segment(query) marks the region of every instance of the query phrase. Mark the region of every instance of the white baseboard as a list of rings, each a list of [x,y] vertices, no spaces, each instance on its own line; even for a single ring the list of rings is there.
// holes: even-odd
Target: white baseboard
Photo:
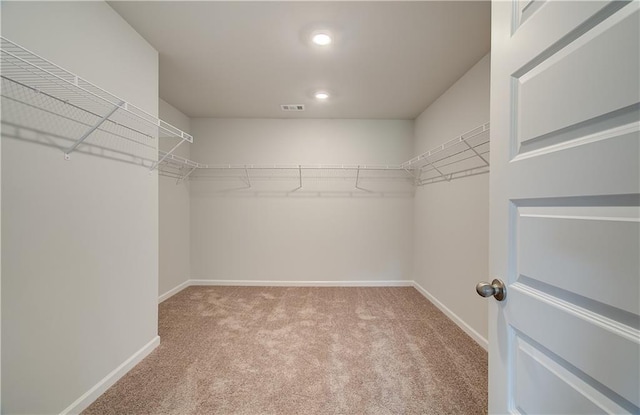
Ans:
[[[466,333],[482,347],[488,351],[488,340],[481,335],[457,315],[416,282],[413,280],[413,286],[424,296],[437,307],[450,319],[455,323]]]
[[[160,343],[160,337],[158,335],[106,376],[88,391],[60,413],[61,415],[72,414],[78,414],[88,407],[92,403],[110,387],[136,365],[154,350]]]
[[[270,286],[313,287],[386,287],[409,286],[413,286],[413,281],[409,280],[363,281],[350,280],[346,281],[286,281],[264,280],[209,280],[193,279],[189,281],[191,286]]]
[[[405,287],[414,285],[412,280],[395,280],[373,281],[359,281],[355,280],[345,281],[286,281],[264,280],[235,280],[189,279],[158,297],[158,302],[161,303],[189,286],[279,286],[320,287]]]
[[[159,296],[158,300],[158,304],[162,302],[181,291],[191,285],[189,280],[187,280],[170,290]]]

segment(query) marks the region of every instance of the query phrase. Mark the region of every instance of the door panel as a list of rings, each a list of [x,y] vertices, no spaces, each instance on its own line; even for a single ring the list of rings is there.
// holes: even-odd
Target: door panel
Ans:
[[[542,291],[521,280],[509,286],[510,304],[517,304],[512,307],[507,306],[510,317],[510,329],[520,337],[524,335],[543,347],[550,358],[562,359],[564,367],[571,372],[584,374],[590,381],[591,386],[599,390],[609,389],[612,400],[619,396],[618,404],[625,405],[637,413],[640,406],[638,384],[640,357],[635,330],[599,314],[596,310],[588,309],[547,292]],[[539,395],[540,391],[534,388],[530,393],[538,399],[548,399]],[[514,379],[521,375],[512,367]],[[514,356],[517,351],[517,342],[513,349]]]
[[[581,130],[576,132],[583,135],[563,143],[550,145],[531,152],[514,157],[509,164],[509,179],[506,184],[512,199],[524,199],[519,205],[562,206],[621,206],[638,206],[636,194],[640,188],[640,167],[637,162],[640,151],[640,143],[638,139],[639,123],[635,122],[622,126],[590,134]],[[537,202],[531,199],[544,199]],[[564,200],[572,196],[573,200]],[[624,201],[624,195],[629,195]]]
[[[614,206],[566,207],[525,207],[518,209],[517,240],[517,254],[518,278],[524,276],[597,302],[631,313],[637,313],[640,300],[640,264],[638,260],[640,227],[640,212],[639,208]],[[607,281],[615,281],[626,289],[623,290]],[[576,303],[581,301],[575,296]],[[635,328],[639,328],[636,320]]]
[[[545,414],[549,413],[568,414],[584,414],[623,413],[629,411],[595,388],[578,374],[569,371],[565,368],[566,364],[552,359],[537,346],[521,337],[516,337],[517,346],[516,367],[517,378],[515,384],[514,406],[518,412],[529,414]],[[540,396],[545,396],[545,399],[539,399],[528,391],[538,388]]]
[[[521,25],[539,9],[546,2],[538,0],[519,0],[514,3],[516,9],[514,12],[514,31]]]
[[[637,22],[640,17],[640,10],[629,13],[619,13],[599,25],[526,72],[514,77],[515,111],[514,117],[517,127],[517,137],[520,144],[541,138],[578,124],[615,111],[621,111],[636,104],[640,83],[640,35]],[[595,96],[600,99],[594,100],[589,98]],[[598,56],[597,61],[592,58]]]
[[[527,49],[527,53],[511,57],[513,61],[513,74],[517,68],[522,69],[527,64],[534,66],[536,62],[535,58],[540,59],[550,55],[573,41],[625,6],[624,1],[577,1],[573,0],[563,1],[536,0],[529,3],[528,7],[520,9],[523,1],[514,0],[512,5],[505,4],[504,11],[505,16],[504,25],[500,30],[510,30],[509,34],[512,41]],[[580,3],[578,7],[574,3]],[[545,30],[540,30],[541,26]]]
[[[640,413],[640,149],[640,2],[573,2],[553,1],[528,3],[496,1],[493,5],[491,104],[492,145],[491,158],[491,277],[504,279],[508,289],[505,302],[492,301],[489,312],[490,372],[489,392],[491,413]]]

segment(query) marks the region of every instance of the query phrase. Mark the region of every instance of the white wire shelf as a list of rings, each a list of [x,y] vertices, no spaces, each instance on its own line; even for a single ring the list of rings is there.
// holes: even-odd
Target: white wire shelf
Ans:
[[[158,166],[158,170],[161,175],[177,179],[178,183],[188,179],[191,174],[198,168],[207,168],[207,165],[195,162],[180,156],[173,154],[169,152],[159,151],[158,156],[159,163]]]
[[[160,157],[163,161],[159,168],[162,175],[176,178],[179,182],[189,178],[193,180],[218,180],[241,179],[251,188],[251,180],[281,179],[285,180],[298,179],[301,187],[304,179],[353,179],[357,189],[361,180],[387,180],[410,181],[417,186],[481,174],[489,173],[490,131],[490,124],[486,123],[435,148],[398,165],[338,164],[220,164],[212,165],[198,163],[181,157],[160,152]]]
[[[250,189],[253,182],[260,180],[297,180],[301,189],[304,181],[333,179],[353,180],[355,186],[358,190],[361,181],[373,179],[378,180],[414,181],[414,176],[398,165],[316,164],[201,164],[185,158],[160,152],[160,158],[164,160],[159,166],[160,174],[177,179],[178,183],[186,179],[197,180],[219,180],[242,179]],[[197,170],[198,174],[192,174]]]
[[[490,124],[486,123],[411,159],[400,166],[415,173],[416,185],[420,186],[441,181],[448,181],[459,178],[481,174],[489,172],[490,136]]]
[[[50,133],[65,140],[64,155],[68,159],[69,155],[85,142],[96,146],[96,136],[121,139],[148,147],[157,148],[151,140],[164,137],[180,139],[178,143],[169,153],[185,142],[193,142],[192,136],[102,89],[78,76],[5,38],[0,36],[0,75],[2,82],[2,123],[19,128],[29,128],[39,132]],[[155,158],[151,166],[152,170],[156,168],[160,160]],[[154,150],[153,158],[157,157]]]

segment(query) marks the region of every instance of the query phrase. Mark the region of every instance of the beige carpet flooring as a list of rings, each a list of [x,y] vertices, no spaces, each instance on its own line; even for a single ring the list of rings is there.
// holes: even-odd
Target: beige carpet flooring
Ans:
[[[229,287],[189,287],[161,304],[159,311],[160,346],[91,405],[84,414],[457,414],[482,414],[487,412],[487,353],[412,287],[368,288]]]

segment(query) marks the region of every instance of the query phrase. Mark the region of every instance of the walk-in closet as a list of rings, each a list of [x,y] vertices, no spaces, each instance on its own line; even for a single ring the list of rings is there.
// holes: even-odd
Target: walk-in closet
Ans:
[[[341,2],[150,1],[34,2],[4,1],[0,4],[1,152],[1,414],[349,414],[638,413],[640,406],[640,156],[640,2],[491,1]]]

